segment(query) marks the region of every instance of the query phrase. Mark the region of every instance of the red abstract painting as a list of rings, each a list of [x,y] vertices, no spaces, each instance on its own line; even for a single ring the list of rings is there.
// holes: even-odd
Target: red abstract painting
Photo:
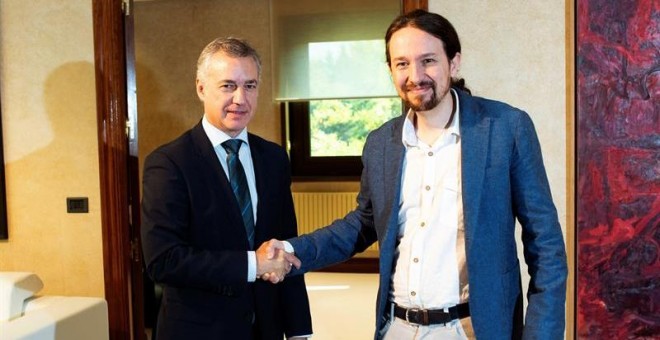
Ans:
[[[578,268],[577,281],[577,339],[660,339],[660,21],[660,0],[577,0],[577,112],[578,121],[577,142],[578,166],[577,226]]]

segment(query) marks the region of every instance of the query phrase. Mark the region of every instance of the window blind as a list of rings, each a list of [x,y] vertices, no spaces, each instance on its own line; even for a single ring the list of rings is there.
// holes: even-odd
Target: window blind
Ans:
[[[386,29],[400,11],[398,0],[344,0],[334,1],[308,0],[304,1],[284,0],[272,1],[273,26],[276,73],[276,97],[278,101],[293,101],[323,99],[391,97],[396,95],[385,60],[385,48],[384,37]]]

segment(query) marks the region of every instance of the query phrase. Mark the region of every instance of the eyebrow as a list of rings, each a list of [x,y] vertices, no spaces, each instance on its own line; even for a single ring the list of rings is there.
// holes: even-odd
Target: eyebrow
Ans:
[[[437,53],[425,53],[420,56],[420,58],[435,57],[437,56]]]
[[[239,84],[234,80],[228,79],[224,79],[217,82],[220,83],[228,83],[236,85]],[[245,81],[244,84],[258,84],[258,80],[254,79],[252,79]]]
[[[417,59],[421,59],[431,57],[435,57],[439,54],[430,52],[429,53],[425,53],[417,57]],[[395,57],[391,59],[393,60],[408,60],[408,58],[403,56],[399,56],[401,57]]]

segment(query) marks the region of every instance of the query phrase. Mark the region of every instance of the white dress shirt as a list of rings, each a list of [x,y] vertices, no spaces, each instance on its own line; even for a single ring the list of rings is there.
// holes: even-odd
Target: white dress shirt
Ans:
[[[243,140],[244,144],[239,148],[239,159],[244,169],[250,193],[255,227],[257,223],[257,213],[258,199],[256,185],[256,180],[254,170],[248,139],[247,127],[234,138]],[[223,169],[229,180],[227,160],[227,152],[221,144],[231,137],[211,124],[205,114],[202,120],[202,126],[212,145]],[[252,282],[256,281],[257,268],[256,255],[254,251],[248,251],[248,282]]]
[[[464,233],[461,185],[461,143],[459,127],[459,109],[456,94],[452,91],[456,105],[455,111],[451,123],[431,146],[418,139],[413,122],[415,112],[409,111],[403,127],[402,141],[406,149],[403,167],[402,188],[400,199],[398,246],[395,253],[396,262],[391,293],[394,303],[408,308],[439,309],[451,307],[467,299],[467,278],[460,278],[459,269],[465,271],[464,249],[457,249],[457,238],[459,230]],[[465,286],[461,287],[461,279],[465,279]]]

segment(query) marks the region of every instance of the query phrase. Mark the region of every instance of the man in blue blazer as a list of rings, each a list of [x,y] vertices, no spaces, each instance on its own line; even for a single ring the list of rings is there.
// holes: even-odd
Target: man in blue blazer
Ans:
[[[291,277],[277,286],[256,279],[266,272],[274,272],[274,279],[281,279],[291,269],[283,253],[271,260],[267,259],[263,247],[254,251],[252,244],[258,245],[271,238],[291,238],[298,234],[290,187],[291,183],[288,158],[285,151],[277,145],[247,132],[247,125],[255,113],[261,64],[257,52],[243,40],[231,38],[218,38],[205,47],[199,58],[197,76],[197,93],[204,106],[204,115],[200,123],[173,141],[157,149],[147,157],[144,166],[142,212],[142,239],[146,269],[153,280],[164,286],[161,307],[157,323],[157,339],[258,339],[281,340],[285,334],[289,338],[304,338],[312,333],[309,304],[303,277]],[[234,185],[234,178],[243,179],[240,184]]]
[[[419,10],[397,17],[386,33],[387,59],[398,94],[410,109],[407,114],[389,121],[368,136],[362,155],[363,169],[357,209],[327,227],[285,242],[271,240],[270,247],[292,251],[302,262],[302,267],[293,273],[310,271],[343,261],[377,241],[380,249],[380,277],[376,311],[376,339],[562,339],[564,334],[565,296],[567,269],[563,237],[544,168],[540,147],[532,122],[526,113],[503,103],[472,96],[456,76],[460,65],[460,45],[457,33],[449,22],[439,15]],[[528,306],[523,327],[521,276],[514,234],[516,219],[521,224],[525,258],[531,279],[528,290]]]

